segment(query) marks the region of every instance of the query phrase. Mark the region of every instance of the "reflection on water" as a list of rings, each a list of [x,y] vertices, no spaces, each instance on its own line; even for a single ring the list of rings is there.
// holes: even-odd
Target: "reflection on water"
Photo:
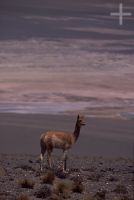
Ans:
[[[80,103],[69,102],[61,103],[55,102],[57,103],[47,102],[39,103],[35,102],[37,103],[6,103],[0,104],[0,112],[15,113],[37,113],[54,114],[58,114],[63,113],[67,111],[71,111],[74,112],[78,110],[84,110],[88,105],[88,103],[78,102]]]

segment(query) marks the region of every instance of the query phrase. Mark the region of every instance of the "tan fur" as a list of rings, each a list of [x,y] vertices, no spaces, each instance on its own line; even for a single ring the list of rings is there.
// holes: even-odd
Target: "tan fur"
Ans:
[[[41,171],[42,169],[42,164],[44,155],[47,149],[47,151],[48,163],[50,168],[52,167],[51,154],[53,150],[53,148],[58,148],[63,150],[63,159],[64,163],[63,166],[63,170],[67,169],[66,168],[67,153],[68,151],[76,141],[78,139],[80,131],[81,126],[86,124],[83,121],[84,118],[78,115],[76,123],[74,132],[72,133],[68,133],[61,131],[48,131],[44,133],[41,134],[40,138],[41,152],[40,156],[41,164]]]
[[[48,132],[41,134],[40,140],[44,141],[45,142],[47,147],[49,148],[49,146],[52,146],[52,148],[59,148],[64,150],[70,148],[73,143],[74,143],[74,139],[72,134],[63,132],[57,132],[59,131],[55,132],[49,131]]]

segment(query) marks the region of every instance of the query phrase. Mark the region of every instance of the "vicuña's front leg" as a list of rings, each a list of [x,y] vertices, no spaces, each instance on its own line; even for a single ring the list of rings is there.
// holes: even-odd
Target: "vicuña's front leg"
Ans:
[[[41,152],[40,157],[40,171],[44,170],[43,169],[42,164],[43,166],[43,158],[44,156]]]
[[[67,165],[67,157],[68,159],[67,155],[68,151],[66,150],[64,150],[63,153],[63,171],[66,171]]]
[[[49,150],[47,153],[47,159],[49,167],[52,168],[52,160],[51,155],[52,151]]]
[[[43,163],[45,151],[46,151],[45,148],[42,147],[41,149],[40,160],[40,171],[44,170],[43,169]]]

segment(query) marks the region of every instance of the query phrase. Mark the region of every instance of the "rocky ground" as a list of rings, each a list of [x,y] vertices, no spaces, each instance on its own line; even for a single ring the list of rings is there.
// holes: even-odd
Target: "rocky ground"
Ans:
[[[40,174],[38,156],[30,155],[23,155],[25,154],[18,155],[0,154],[0,200],[35,200],[39,199],[58,200],[66,199],[83,200],[131,200],[134,198],[133,194],[134,176],[133,177],[134,170],[133,161],[129,159],[122,158],[114,159],[108,159],[100,157],[86,157],[70,156],[68,163],[68,168],[69,170],[65,173],[61,172],[59,163],[59,157],[54,156],[55,160],[55,165],[54,169],[50,171],[47,167],[46,162],[44,164],[44,171]]]

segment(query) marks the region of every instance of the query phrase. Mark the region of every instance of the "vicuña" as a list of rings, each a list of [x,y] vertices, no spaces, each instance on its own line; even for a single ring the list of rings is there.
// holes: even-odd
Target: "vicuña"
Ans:
[[[41,152],[40,157],[40,168],[42,172],[42,165],[45,152],[47,151],[47,158],[49,167],[52,168],[52,163],[51,154],[54,148],[62,149],[63,151],[63,168],[62,166],[63,171],[66,170],[67,162],[67,155],[68,151],[77,140],[79,136],[80,132],[81,126],[85,125],[84,117],[79,115],[78,114],[77,118],[74,131],[73,133],[69,133],[62,131],[48,131],[44,133],[41,134],[40,139]]]

